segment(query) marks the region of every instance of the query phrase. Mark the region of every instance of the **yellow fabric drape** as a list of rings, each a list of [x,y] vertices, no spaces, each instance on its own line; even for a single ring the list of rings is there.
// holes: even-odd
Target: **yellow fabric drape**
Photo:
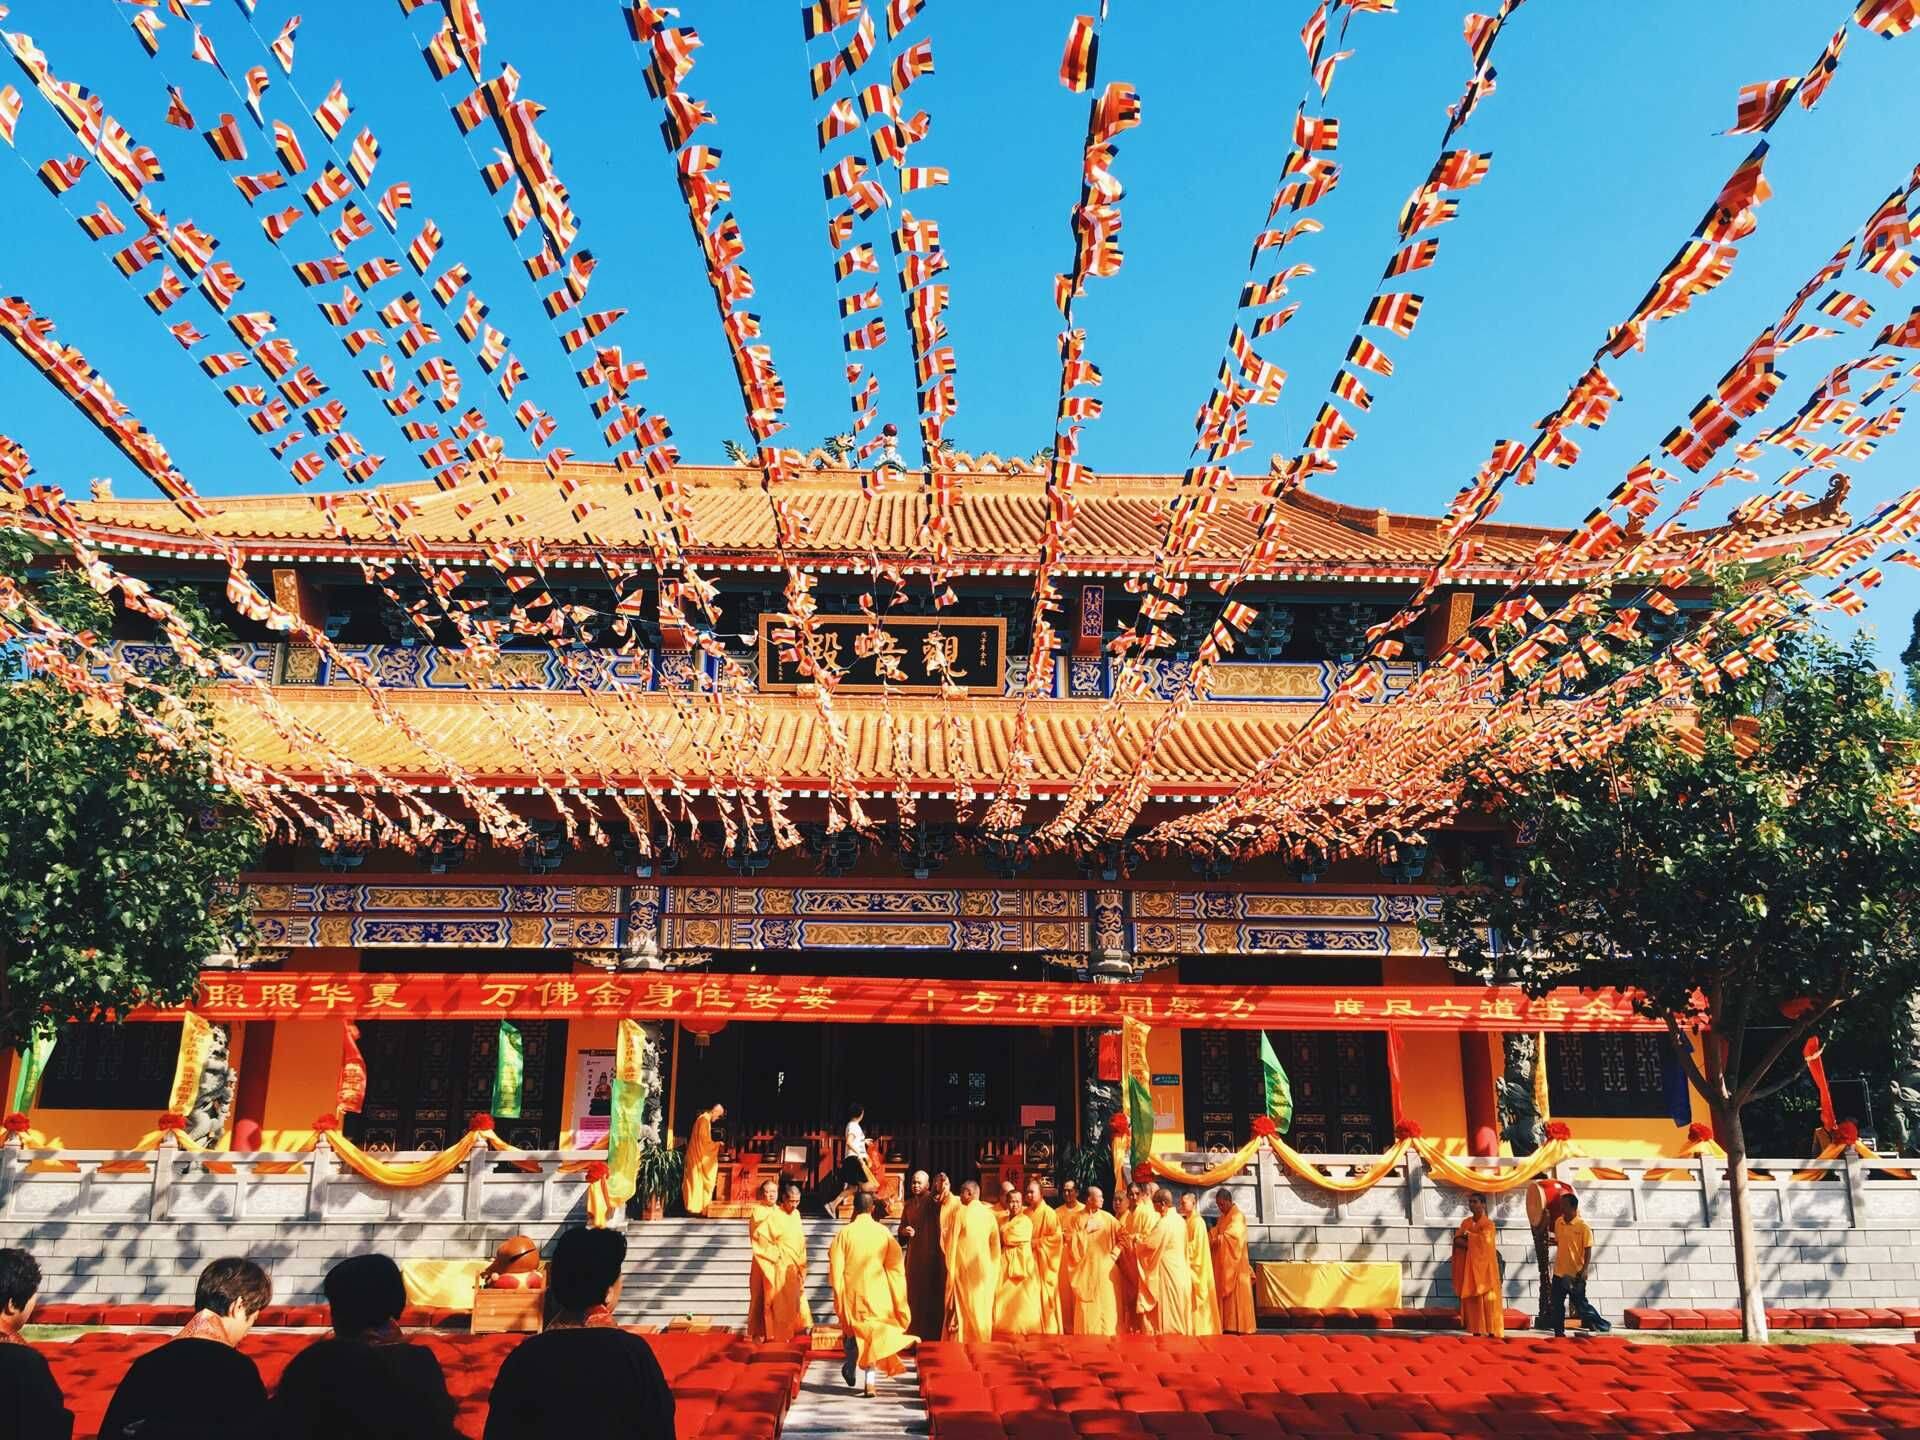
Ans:
[[[1189,1172],[1156,1156],[1149,1157],[1149,1162],[1154,1174],[1163,1178],[1202,1188],[1216,1186],[1240,1174],[1251,1162],[1259,1144],[1257,1139],[1247,1143],[1235,1155],[1203,1172]]]
[[[1275,1134],[1265,1138],[1278,1160],[1289,1172],[1317,1187],[1334,1193],[1351,1194],[1363,1193],[1376,1185],[1399,1164],[1411,1143],[1407,1140],[1398,1140],[1371,1169],[1358,1176],[1338,1180],[1323,1174],[1306,1157],[1295,1151]]]
[[[1567,1142],[1550,1140],[1517,1167],[1494,1174],[1486,1174],[1470,1168],[1447,1156],[1430,1141],[1416,1137],[1409,1142],[1436,1178],[1455,1187],[1482,1194],[1498,1194],[1521,1188],[1573,1154],[1573,1149]]]
[[[464,1163],[476,1145],[484,1141],[497,1150],[511,1149],[494,1132],[469,1131],[450,1147],[423,1160],[408,1162],[387,1162],[376,1159],[338,1132],[325,1132],[326,1141],[347,1168],[377,1184],[391,1188],[408,1189],[419,1188],[443,1178]]]

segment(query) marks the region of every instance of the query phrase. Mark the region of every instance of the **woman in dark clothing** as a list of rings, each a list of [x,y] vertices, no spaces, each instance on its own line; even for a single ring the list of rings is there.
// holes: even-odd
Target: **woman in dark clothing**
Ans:
[[[17,1437],[21,1440],[69,1440],[74,1422],[45,1358],[18,1335],[35,1308],[41,1273],[33,1257],[24,1249],[0,1249],[0,1436]]]
[[[428,1348],[410,1343],[396,1323],[406,1303],[401,1271],[388,1256],[374,1254],[352,1257],[331,1268],[323,1283],[333,1322],[333,1336],[308,1347],[287,1366],[273,1400],[275,1434],[283,1440],[314,1440],[345,1435],[431,1440],[452,1435],[454,1410],[439,1359]]]
[[[618,1328],[611,1315],[621,1290],[626,1241],[619,1231],[577,1228],[562,1234],[551,1257],[546,1295],[546,1328],[513,1351],[501,1366],[491,1393],[485,1440],[578,1440],[582,1397],[619,1396],[620,1404],[604,1408],[593,1428],[607,1440],[674,1440],[674,1399],[652,1350],[643,1338]]]
[[[196,1312],[174,1340],[137,1358],[116,1390],[100,1429],[101,1440],[230,1440],[265,1432],[268,1399],[254,1360],[235,1349],[271,1298],[271,1281],[259,1265],[238,1256],[212,1261],[200,1274],[196,1290]]]

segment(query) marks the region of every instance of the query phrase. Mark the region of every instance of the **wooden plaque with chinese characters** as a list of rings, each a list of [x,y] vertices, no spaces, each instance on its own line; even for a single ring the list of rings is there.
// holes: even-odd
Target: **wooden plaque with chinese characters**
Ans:
[[[1006,622],[1002,617],[884,617],[882,627],[898,671],[887,682],[899,690],[939,691],[943,656],[947,678],[970,695],[1004,694],[1006,666]],[[861,653],[871,640],[869,622],[862,616],[824,615],[815,617],[815,643],[844,675],[838,688],[844,693],[878,693],[883,689],[877,656]],[[792,691],[807,681],[797,664],[782,659],[775,633],[790,627],[773,615],[759,617],[759,669],[762,692]]]

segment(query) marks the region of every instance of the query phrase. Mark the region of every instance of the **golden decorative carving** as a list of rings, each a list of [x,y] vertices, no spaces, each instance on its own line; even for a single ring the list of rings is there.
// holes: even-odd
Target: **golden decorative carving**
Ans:
[[[766,889],[761,891],[761,913],[773,916],[793,915],[795,908],[793,891],[788,889]]]
[[[320,676],[320,653],[315,647],[288,645],[283,673],[284,683],[291,685],[317,684]]]
[[[406,887],[372,885],[364,891],[363,907],[368,911],[463,910],[496,913],[502,908],[503,897],[498,887],[481,888],[424,886]]]
[[[720,921],[706,919],[680,919],[677,925],[676,945],[683,947],[720,947],[724,939],[724,930]]]
[[[1423,954],[1422,937],[1418,927],[1410,925],[1389,925],[1387,929],[1388,953],[1397,955],[1402,954],[1414,955]]]
[[[582,886],[574,889],[572,895],[572,911],[577,914],[617,914],[619,893],[616,888],[595,886],[591,887]]]
[[[851,923],[811,921],[806,923],[805,938],[810,945],[844,948],[895,946],[921,948],[951,947],[953,940],[953,930],[949,924],[873,923]]]
[[[1203,949],[1208,953],[1236,953],[1239,947],[1239,926],[1233,922],[1210,922],[1201,927]]]
[[[285,885],[254,885],[248,887],[247,894],[256,912],[280,912],[291,911],[293,907],[293,888]]]
[[[1325,686],[1321,670],[1316,663],[1263,663],[1225,664],[1214,667],[1208,677],[1208,693],[1216,698],[1319,699],[1324,694]]]
[[[501,652],[494,661],[465,653],[439,648],[432,653],[428,675],[433,682],[479,689],[485,689],[501,685],[546,688],[546,652]]]
[[[1244,897],[1244,916],[1249,919],[1276,919],[1283,918],[1369,920],[1375,918],[1375,900],[1367,896],[1291,896],[1250,894]]]
[[[338,948],[351,946],[353,942],[353,917],[346,915],[323,915],[317,918],[315,943],[318,948]]]
[[[962,890],[960,894],[960,915],[971,917],[985,917],[994,915],[996,911],[995,903],[996,897],[995,892],[968,890]]]
[[[1039,922],[1032,926],[1031,949],[1064,949],[1071,948],[1075,939],[1074,926],[1068,923],[1052,922]]]
[[[1139,891],[1133,895],[1133,915],[1137,918],[1171,918],[1175,912],[1175,897],[1171,892],[1151,891]]]
[[[512,948],[544,948],[547,941],[547,923],[545,918],[540,916],[515,916],[510,919],[509,926],[508,945]]]

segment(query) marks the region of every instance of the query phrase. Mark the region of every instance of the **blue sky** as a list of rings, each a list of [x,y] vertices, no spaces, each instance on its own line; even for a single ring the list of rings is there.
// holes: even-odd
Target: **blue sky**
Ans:
[[[1353,502],[1435,512],[1471,474],[1495,438],[1527,435],[1691,229],[1750,140],[1726,135],[1739,85],[1803,71],[1852,9],[1851,0],[1529,0],[1499,41],[1499,85],[1463,138],[1496,158],[1419,283],[1427,308],[1336,475],[1316,488]],[[1100,75],[1135,83],[1145,121],[1120,141],[1126,269],[1093,286],[1080,311],[1108,410],[1085,434],[1084,458],[1098,470],[1171,472],[1182,467],[1306,79],[1298,32],[1311,4],[1113,1]],[[950,167],[954,181],[912,208],[940,222],[950,259],[960,412],[948,432],[963,449],[1029,453],[1048,442],[1057,373],[1050,277],[1065,264],[1085,107],[1055,77],[1074,0],[928,1],[938,71],[912,91],[935,123],[914,161]],[[614,0],[493,1],[487,66],[516,65],[598,258],[592,305],[632,308],[619,338],[653,373],[642,398],[668,415],[688,459],[720,460],[722,440],[744,437],[737,392],[650,100]],[[1920,161],[1920,37],[1887,42],[1855,29],[1836,80],[1816,111],[1793,110],[1777,128],[1767,173],[1775,191],[1729,282],[1609,370],[1627,398],[1578,468],[1513,494],[1501,518],[1572,523],[1679,420],[1806,277]],[[1431,163],[1444,115],[1468,74],[1463,0],[1402,0],[1403,14],[1357,18],[1327,108],[1342,120],[1341,187],[1315,211],[1328,228],[1289,251],[1318,269],[1293,289],[1303,309],[1266,352],[1293,377],[1279,407],[1254,413],[1247,470],[1298,444],[1389,254],[1399,207]],[[848,414],[797,3],[792,0],[685,0],[680,11],[705,39],[689,89],[711,103],[768,337],[788,386],[795,443],[845,428]],[[337,77],[384,145],[378,181],[411,180],[417,220],[435,217],[535,378],[529,393],[561,420],[560,441],[598,457],[597,437],[495,211],[418,52],[435,6],[406,19],[391,0],[306,5],[293,82],[311,105]],[[15,164],[0,164],[0,289],[27,297],[100,367],[206,493],[261,491],[289,483],[252,435],[30,172],[73,144],[43,104],[29,96]],[[272,308],[399,480],[421,473],[200,137],[164,125],[166,77],[182,86],[203,130],[233,104],[210,69],[187,62],[176,21],[161,63],[148,60],[112,0],[15,0],[6,27],[33,35],[62,77],[89,85],[165,161],[164,207],[217,232],[248,281],[247,308]],[[30,448],[42,477],[83,494],[90,476],[113,475],[122,495],[144,492],[130,468],[9,351],[0,356],[0,428]],[[1859,515],[1912,480],[1920,442],[1909,428],[1857,474],[1849,507]],[[1889,660],[1905,642],[1920,579],[1897,565],[1869,608]],[[234,3],[194,11],[234,74],[265,58]],[[1789,353],[1783,408],[1861,342],[1850,338]],[[882,373],[893,418],[909,429],[904,340],[898,328]],[[1855,287],[1881,305],[1867,336],[1920,298],[1868,281]],[[295,0],[260,0],[255,25],[270,39]],[[291,115],[290,85],[275,68],[270,113]],[[92,174],[70,197],[83,212],[103,193]],[[495,428],[518,437],[495,398]]]

